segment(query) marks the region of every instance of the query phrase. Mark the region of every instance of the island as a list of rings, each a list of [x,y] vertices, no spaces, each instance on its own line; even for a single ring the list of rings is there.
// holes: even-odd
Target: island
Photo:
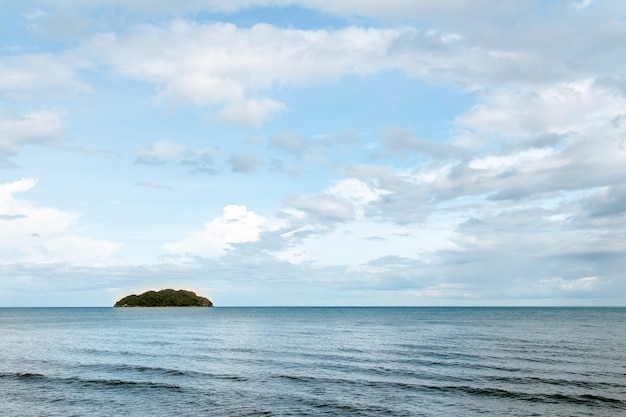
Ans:
[[[213,307],[212,302],[207,298],[196,295],[194,292],[185,290],[164,289],[159,291],[148,291],[140,295],[130,295],[123,298],[116,302],[114,307]]]

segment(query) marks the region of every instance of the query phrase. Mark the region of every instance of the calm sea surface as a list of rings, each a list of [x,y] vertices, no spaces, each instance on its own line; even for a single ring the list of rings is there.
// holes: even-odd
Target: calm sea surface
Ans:
[[[0,416],[478,416],[626,416],[626,308],[225,308],[0,308]]]

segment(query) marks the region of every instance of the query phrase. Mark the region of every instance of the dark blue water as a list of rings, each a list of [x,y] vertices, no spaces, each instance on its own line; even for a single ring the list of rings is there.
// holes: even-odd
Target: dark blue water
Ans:
[[[626,309],[592,308],[217,308],[76,308],[0,309],[0,416],[431,416],[626,416]]]

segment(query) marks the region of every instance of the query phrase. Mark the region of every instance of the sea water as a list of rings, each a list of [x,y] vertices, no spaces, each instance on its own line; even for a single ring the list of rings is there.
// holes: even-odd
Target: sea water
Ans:
[[[234,308],[0,308],[0,416],[479,416],[626,416],[626,308]]]

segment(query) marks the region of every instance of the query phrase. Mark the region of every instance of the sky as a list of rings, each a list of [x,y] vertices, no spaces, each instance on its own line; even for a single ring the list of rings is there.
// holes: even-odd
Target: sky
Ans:
[[[626,4],[621,0],[437,0],[228,0],[0,0],[0,306],[110,306],[125,295],[164,288],[189,289],[211,299],[216,306],[551,306],[626,305]]]

